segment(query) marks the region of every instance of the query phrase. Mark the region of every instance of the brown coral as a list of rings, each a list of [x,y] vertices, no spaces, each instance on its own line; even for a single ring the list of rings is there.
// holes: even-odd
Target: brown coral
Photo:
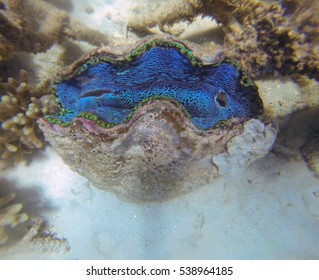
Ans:
[[[2,207],[6,205],[6,204],[14,199],[16,195],[13,193],[0,198],[0,245],[2,245],[7,242],[8,238],[7,234],[6,233],[6,227],[15,227],[20,224],[28,220],[28,218],[27,214],[23,213],[19,213],[23,206],[19,203],[17,204],[13,204],[4,208]]]
[[[2,0],[0,10],[0,60],[9,59],[14,52],[21,51],[25,51],[35,53],[44,51],[51,47],[54,43],[59,43],[68,38],[86,41],[94,45],[99,45],[107,43],[108,37],[104,34],[84,26],[78,21],[72,18],[64,11],[57,8],[51,4],[41,0],[37,1],[27,0]]]
[[[28,84],[28,79],[26,71],[22,70],[20,76],[20,82],[10,77],[6,83],[0,83],[0,94],[1,98],[0,105],[0,155],[3,160],[13,156],[16,162],[22,160],[24,154],[31,153],[34,148],[41,148],[43,144],[42,138],[37,130],[36,123],[36,119],[45,114],[49,113],[55,107],[54,104],[53,99],[49,93],[49,87],[33,88]]]
[[[308,167],[318,179],[319,177],[319,130],[318,130],[308,135],[304,145],[301,147],[301,151],[304,159],[307,164]]]
[[[191,22],[198,15],[211,17],[221,24],[226,34],[224,41],[224,54],[241,61],[252,75],[257,75],[267,73],[278,72],[282,74],[304,74],[319,79],[319,57],[318,53],[319,27],[319,20],[317,16],[319,9],[319,3],[315,0],[293,0],[271,1],[241,0],[178,0],[158,8],[156,12],[143,16],[133,17],[129,23],[130,28],[139,32],[144,32],[148,27],[169,25],[181,21]]]

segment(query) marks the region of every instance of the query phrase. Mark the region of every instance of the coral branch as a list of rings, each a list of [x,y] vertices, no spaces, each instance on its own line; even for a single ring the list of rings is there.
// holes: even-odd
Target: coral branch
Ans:
[[[50,91],[49,87],[33,88],[29,85],[26,71],[21,70],[19,82],[10,77],[6,83],[0,83],[0,94],[1,98],[0,103],[0,156],[3,160],[13,156],[16,162],[22,160],[24,154],[31,153],[33,149],[42,147],[43,143],[41,134],[37,131],[36,120],[43,115],[48,113],[56,108],[52,97],[49,95]]]
[[[23,206],[19,203],[20,204],[13,204],[4,208],[2,207],[4,206],[15,198],[16,195],[13,193],[0,198],[0,245],[2,245],[7,242],[8,238],[7,234],[6,233],[6,228],[7,226],[14,227],[28,220],[28,218],[27,214],[23,213],[19,213]]]
[[[94,45],[106,44],[108,41],[108,36],[84,26],[80,22],[73,19],[65,12],[44,1],[20,0],[3,0],[3,8],[0,12],[0,61],[9,59],[12,54],[17,51],[24,51],[36,53],[45,51],[55,43],[59,43],[65,39],[69,38],[86,41]]]

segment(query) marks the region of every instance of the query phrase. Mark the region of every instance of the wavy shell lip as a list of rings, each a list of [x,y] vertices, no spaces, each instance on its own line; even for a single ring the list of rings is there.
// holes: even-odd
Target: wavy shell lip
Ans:
[[[193,124],[201,130],[206,130],[215,126],[219,121],[223,121],[233,117],[241,117],[248,118],[262,114],[263,110],[257,87],[237,62],[229,58],[225,57],[212,64],[204,64],[199,58],[195,57],[191,51],[185,44],[172,40],[154,39],[142,43],[130,52],[120,55],[111,54],[102,49],[92,52],[75,63],[61,75],[59,79],[52,84],[53,94],[57,97],[61,110],[59,115],[45,117],[49,122],[66,126],[76,117],[83,117],[97,122],[101,127],[110,128],[124,122],[128,122],[139,107],[154,99],[173,99],[177,101],[191,119]]]
[[[129,121],[123,123],[115,126],[108,127],[104,127],[100,125],[97,121],[90,119],[91,116],[77,116],[66,126],[61,125],[50,122],[46,118],[40,119],[40,128],[44,125],[58,133],[69,133],[69,127],[73,125],[78,125],[82,126],[86,131],[95,135],[100,135],[106,139],[111,140],[118,138],[120,134],[127,133],[131,128],[136,121],[137,121],[145,114],[151,113],[155,110],[160,110],[161,112],[159,115],[171,121],[174,119],[173,123],[181,132],[188,128],[192,129],[196,134],[200,135],[204,135],[211,132],[201,130],[195,127],[190,121],[189,117],[183,108],[175,101],[171,99],[154,99],[148,101],[145,105],[137,108]],[[174,113],[172,113],[172,109],[168,108],[174,108]],[[225,125],[225,123],[221,123],[220,126]],[[162,106],[167,106],[167,108],[162,108]]]

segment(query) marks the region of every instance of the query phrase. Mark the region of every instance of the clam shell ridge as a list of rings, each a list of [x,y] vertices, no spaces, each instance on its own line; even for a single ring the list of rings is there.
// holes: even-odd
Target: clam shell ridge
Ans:
[[[245,121],[263,113],[262,103],[256,86],[236,61],[225,57],[212,64],[205,64],[183,43],[172,40],[155,40],[142,43],[133,50],[123,55],[116,56],[101,49],[91,53],[73,64],[61,77],[52,84],[53,93],[56,97],[61,110],[59,114],[40,119],[38,123],[46,138],[71,168],[89,179],[92,184],[102,189],[112,191],[124,198],[136,201],[158,201],[182,194],[209,182],[214,177],[211,157],[225,150],[225,144],[231,139],[242,132]]]

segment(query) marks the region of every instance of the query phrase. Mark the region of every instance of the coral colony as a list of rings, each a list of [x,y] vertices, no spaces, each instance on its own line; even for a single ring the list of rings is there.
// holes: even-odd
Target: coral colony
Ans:
[[[154,39],[142,43],[134,49],[118,57],[101,49],[93,52],[78,61],[69,69],[65,71],[57,81],[53,83],[53,92],[57,99],[60,107],[60,114],[48,116],[38,122],[46,138],[71,168],[88,178],[92,184],[100,188],[113,191],[123,197],[135,200],[160,200],[175,196],[207,182],[211,177],[211,157],[225,150],[225,144],[231,139],[242,132],[246,121],[263,113],[263,106],[256,86],[236,62],[228,58],[224,58],[213,64],[203,64],[184,43],[169,39]]]
[[[139,47],[123,60],[113,60],[101,54],[92,57],[87,60],[68,77],[53,85],[54,92],[59,100],[62,108],[60,116],[54,116],[46,118],[51,122],[66,125],[77,116],[82,116],[98,122],[103,127],[111,127],[129,121],[137,108],[151,99],[173,99],[181,106],[190,117],[193,124],[200,129],[206,130],[216,125],[219,121],[223,121],[232,117],[250,117],[260,114],[262,107],[255,84],[243,72],[235,61],[225,58],[213,65],[202,65],[183,44],[175,42],[153,40]]]
[[[18,81],[10,77],[7,82],[0,83],[0,92],[1,96],[0,103],[0,120],[1,124],[0,131],[0,156],[2,160],[12,158],[17,162],[18,162],[24,159],[24,155],[31,153],[33,149],[38,149],[42,147],[44,142],[36,126],[36,120],[41,116],[50,113],[55,106],[53,98],[48,95],[49,92],[45,85],[34,88],[28,82],[27,72],[24,70],[20,70],[20,78]]]

